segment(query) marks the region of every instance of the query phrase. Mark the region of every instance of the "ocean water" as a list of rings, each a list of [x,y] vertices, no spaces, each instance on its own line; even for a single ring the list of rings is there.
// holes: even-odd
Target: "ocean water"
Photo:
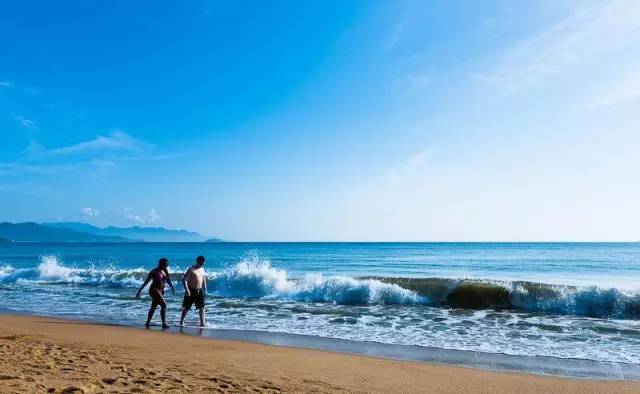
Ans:
[[[149,301],[146,290],[142,300],[135,300],[136,289],[160,257],[167,257],[178,288],[175,298],[168,291],[169,319],[174,325],[179,316],[182,293],[180,275],[200,253],[207,257],[208,287],[208,328],[263,331],[370,342],[525,356],[542,356],[635,364],[640,364],[640,243],[227,243],[47,244],[9,243],[0,245],[0,310],[42,315],[139,325],[144,322]],[[188,323],[196,325],[197,313],[191,312]]]

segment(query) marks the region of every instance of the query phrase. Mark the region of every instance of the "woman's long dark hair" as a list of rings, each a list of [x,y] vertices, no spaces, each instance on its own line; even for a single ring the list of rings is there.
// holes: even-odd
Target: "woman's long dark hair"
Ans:
[[[160,258],[158,262],[158,269],[162,269],[163,270],[168,274],[168,265],[169,261],[167,258],[163,257],[164,258]]]

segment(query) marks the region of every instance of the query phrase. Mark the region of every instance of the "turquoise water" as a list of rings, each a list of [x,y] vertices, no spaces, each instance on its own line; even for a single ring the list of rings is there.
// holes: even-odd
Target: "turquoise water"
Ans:
[[[209,327],[291,333],[333,338],[518,355],[534,355],[640,364],[640,243],[231,243],[49,244],[0,244],[0,310],[140,325],[144,318],[149,299],[135,300],[135,291],[159,257],[168,257],[176,281],[199,253],[207,256]],[[170,320],[178,319],[182,293],[180,288],[176,297],[168,295]],[[189,315],[195,324],[196,313]]]

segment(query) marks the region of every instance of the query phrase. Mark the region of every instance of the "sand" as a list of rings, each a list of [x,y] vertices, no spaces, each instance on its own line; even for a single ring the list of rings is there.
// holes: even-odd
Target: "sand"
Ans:
[[[270,346],[250,343],[219,340],[133,328],[99,325],[82,322],[0,314],[0,392],[30,393],[35,392],[214,392],[396,392],[515,393],[521,392],[608,393],[640,393],[640,382],[573,379],[486,371],[467,368],[398,361],[312,350]]]

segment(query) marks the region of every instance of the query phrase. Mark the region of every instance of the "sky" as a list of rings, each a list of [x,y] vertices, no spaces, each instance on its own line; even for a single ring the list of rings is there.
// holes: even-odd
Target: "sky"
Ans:
[[[0,15],[0,221],[81,221],[100,226],[158,226],[187,229],[233,241],[640,241],[640,2],[633,0],[564,1],[275,1],[267,3],[236,1],[58,1],[8,2]]]

